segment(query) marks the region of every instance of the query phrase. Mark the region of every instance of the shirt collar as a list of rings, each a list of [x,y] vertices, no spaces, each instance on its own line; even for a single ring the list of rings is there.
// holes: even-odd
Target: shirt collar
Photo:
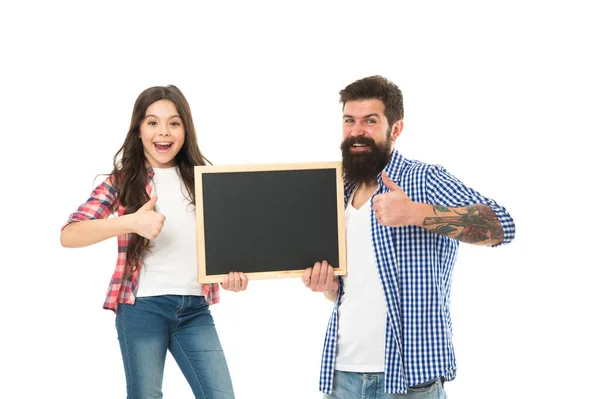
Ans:
[[[390,159],[384,169],[387,175],[392,181],[397,182],[401,175],[401,171],[403,163],[403,157],[398,150],[394,149],[390,158]],[[380,172],[377,177],[378,183],[380,187],[384,186],[382,179],[382,173]]]
[[[153,176],[154,178],[154,171],[152,167],[146,159],[145,161],[145,165],[148,177],[152,178]]]

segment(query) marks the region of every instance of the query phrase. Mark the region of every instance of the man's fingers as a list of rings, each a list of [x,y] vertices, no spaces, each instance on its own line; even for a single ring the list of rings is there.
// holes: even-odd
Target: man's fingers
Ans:
[[[321,262],[316,262],[312,268],[308,268],[303,272],[302,279],[305,286],[316,292],[322,292],[332,290],[335,288],[336,282],[333,267],[326,261]]]
[[[309,287],[314,291],[317,287],[319,283],[321,269],[321,265],[320,262],[316,262],[313,267],[310,283]]]
[[[327,275],[327,280],[328,284],[334,285],[333,284],[334,274],[333,267],[329,265]]]
[[[390,192],[400,190],[401,188],[394,182],[389,178],[385,172],[382,172],[382,181],[390,191]]]
[[[246,289],[248,285],[248,279],[246,275],[242,272],[240,275],[242,285],[241,286],[241,290],[246,290]]]
[[[321,264],[321,268],[319,278],[319,287],[324,289],[326,286],[328,282],[327,278],[329,266],[327,262],[324,260]]]
[[[307,268],[304,272],[302,278],[304,285],[308,287],[310,285],[312,272],[312,268]]]

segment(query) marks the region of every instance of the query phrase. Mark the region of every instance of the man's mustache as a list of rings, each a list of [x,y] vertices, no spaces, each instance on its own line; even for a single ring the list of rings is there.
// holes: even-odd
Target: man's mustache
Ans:
[[[371,138],[363,136],[359,136],[357,137],[349,137],[345,140],[343,141],[342,146],[341,145],[343,151],[344,150],[348,151],[353,145],[358,144],[365,145],[369,147],[374,150],[377,148],[375,141]]]

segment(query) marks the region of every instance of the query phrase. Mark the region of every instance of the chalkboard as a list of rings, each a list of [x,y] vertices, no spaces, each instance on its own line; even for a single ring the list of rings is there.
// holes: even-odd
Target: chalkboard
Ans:
[[[320,163],[208,166],[195,166],[198,269],[199,283],[219,282],[231,271],[244,272],[249,279],[258,279],[298,277],[316,262],[326,260],[334,267],[334,275],[346,275],[346,248],[343,187],[340,162],[322,162]]]

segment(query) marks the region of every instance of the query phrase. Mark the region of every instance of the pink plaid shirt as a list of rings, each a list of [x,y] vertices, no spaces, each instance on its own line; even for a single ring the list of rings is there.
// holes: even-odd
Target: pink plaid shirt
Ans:
[[[126,251],[132,234],[118,235],[118,253],[116,267],[111,279],[103,308],[111,310],[115,312],[119,303],[134,304],[138,285],[138,278],[141,264],[128,279],[124,277],[126,261]],[[116,190],[112,183],[112,177],[108,176],[98,187],[93,190],[89,199],[70,215],[68,221],[63,225],[62,229],[72,222],[108,218],[112,214],[111,209],[116,200]],[[218,303],[220,298],[218,284],[203,284],[203,290],[206,300],[210,305]],[[147,193],[151,198],[154,193],[154,187],[152,183],[153,171],[150,165],[146,163],[148,171],[146,186]],[[119,204],[117,210],[117,215],[122,216],[126,209]]]

